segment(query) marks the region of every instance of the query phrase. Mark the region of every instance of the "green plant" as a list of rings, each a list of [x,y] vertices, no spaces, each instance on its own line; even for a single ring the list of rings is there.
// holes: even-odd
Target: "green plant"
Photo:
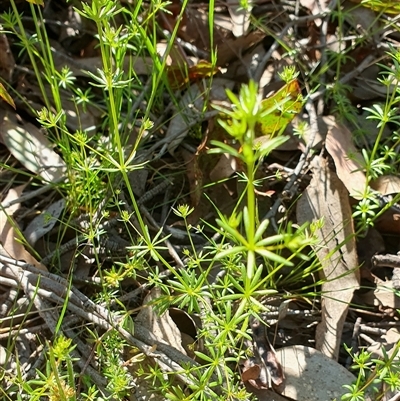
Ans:
[[[120,263],[103,273],[98,255],[94,255],[104,287],[96,300],[108,304],[115,300],[119,284],[128,274],[133,276],[144,271],[149,275],[149,282],[162,288],[164,295],[155,302],[160,311],[174,305],[202,315],[203,326],[198,335],[205,343],[205,349],[195,353],[204,364],[200,367],[182,366],[183,371],[166,374],[159,366],[143,369],[143,374],[153,378],[155,387],[171,399],[180,399],[188,390],[179,384],[171,386],[175,374],[185,374],[189,379],[189,399],[245,398],[245,392],[241,385],[234,368],[243,354],[243,339],[249,339],[248,320],[266,309],[261,298],[277,292],[275,276],[283,266],[294,266],[293,258],[307,258],[300,252],[313,241],[303,226],[296,230],[290,225],[279,234],[267,237],[268,220],[260,221],[255,194],[255,174],[259,161],[287,139],[278,132],[262,145],[254,146],[257,125],[277,110],[282,114],[293,114],[290,96],[284,97],[271,106],[263,108],[256,83],[243,86],[238,97],[228,92],[233,108],[219,110],[231,120],[222,124],[232,138],[240,143],[242,152],[220,142],[214,152],[227,152],[241,160],[246,167],[240,178],[246,182],[244,193],[247,205],[240,211],[240,201],[232,216],[225,216],[220,212],[216,224],[208,227],[223,237],[218,243],[210,239],[210,247],[198,252],[194,243],[185,252],[189,268],[180,270],[167,260],[164,253],[166,238],[161,229],[153,236],[144,221],[129,181],[129,173],[142,167],[144,163],[137,163],[135,158],[143,133],[152,127],[149,116],[165,84],[164,70],[165,60],[160,60],[155,49],[155,36],[149,35],[150,26],[156,26],[156,15],[167,3],[153,1],[142,23],[137,17],[142,6],[140,1],[131,11],[112,0],[94,0],[77,9],[81,16],[93,23],[97,31],[102,67],[97,73],[89,72],[90,86],[84,90],[76,86],[76,79],[68,68],[57,71],[54,65],[41,8],[30,5],[36,33],[31,35],[25,28],[15,3],[11,0],[12,12],[3,15],[4,28],[13,32],[32,63],[46,107],[35,114],[39,123],[47,129],[66,162],[68,181],[59,188],[68,197],[71,220],[81,207],[88,213],[88,226],[79,233],[87,243],[95,243],[105,233],[101,225],[109,216],[111,210],[119,210],[121,218],[131,236],[133,256],[125,263]],[[72,390],[75,378],[70,352],[74,346],[60,336],[53,348],[49,345],[49,358],[46,371],[27,383],[17,382],[24,392],[35,399],[46,395],[64,400],[77,398]],[[136,90],[145,90],[132,69],[124,70],[124,59],[131,57],[130,49],[136,49],[138,58],[144,52],[152,57],[154,72],[151,76],[152,82],[137,141],[127,152],[125,147],[128,138],[122,134],[130,128],[123,116],[132,114],[127,96]],[[129,374],[119,366],[123,346],[115,330],[101,337],[93,330],[91,334],[98,346],[95,351],[103,375],[108,378],[110,397],[122,398],[130,387]],[[104,114],[105,142],[94,138],[83,128],[71,132],[63,108],[63,98],[59,88],[68,90],[77,109],[94,104],[94,88],[103,96],[97,106]],[[185,206],[178,206],[174,212],[184,221],[190,239],[192,230],[202,231],[202,227],[192,228],[186,220],[192,210]],[[132,214],[125,210],[119,196],[122,186],[126,189],[138,226],[132,224]],[[86,378],[86,393],[82,396],[91,400],[95,395],[90,379]],[[210,273],[219,267],[222,272],[221,279],[209,282]],[[134,22],[114,28],[114,20],[119,17]],[[294,70],[286,69],[283,76],[287,83],[295,78]],[[154,266],[155,261],[170,274],[166,280]],[[73,226],[69,220],[63,222],[64,231]],[[282,249],[290,250],[289,258],[280,255]],[[130,329],[129,318],[121,324]],[[172,44],[178,28],[178,23],[171,39]],[[188,2],[183,2],[181,16]]]
[[[301,97],[293,99],[290,94],[271,99],[267,106],[259,96],[257,85],[252,81],[240,89],[239,95],[228,92],[231,107],[219,108],[221,124],[230,137],[226,142],[214,141],[210,154],[227,153],[239,160],[245,168],[238,174],[245,187],[232,214],[226,216],[216,207],[218,218],[215,222],[203,222],[197,227],[190,226],[188,218],[193,211],[187,204],[175,207],[174,212],[182,220],[189,239],[189,247],[183,251],[186,265],[183,270],[171,262],[165,252],[167,235],[160,229],[154,234],[144,221],[128,175],[148,162],[138,162],[136,157],[146,132],[154,127],[150,117],[155,109],[162,108],[162,93],[167,90],[174,104],[179,104],[165,77],[166,56],[161,60],[156,51],[157,16],[161,11],[168,12],[168,2],[154,1],[146,8],[144,2],[138,0],[130,10],[115,0],[96,0],[78,5],[76,11],[91,23],[96,32],[103,67],[88,73],[90,84],[80,89],[72,72],[66,66],[59,71],[55,68],[49,40],[40,7],[29,5],[36,33],[27,32],[15,2],[11,0],[12,12],[3,15],[3,27],[14,34],[29,57],[46,107],[40,111],[31,110],[42,127],[46,128],[66,164],[68,181],[59,185],[58,189],[68,201],[68,214],[63,219],[57,246],[62,244],[64,234],[74,228],[87,244],[98,243],[105,234],[103,225],[116,211],[129,236],[131,253],[127,259],[103,268],[99,255],[93,255],[102,286],[95,299],[96,303],[124,307],[117,299],[121,282],[127,278],[145,277],[149,286],[159,286],[164,294],[153,303],[161,311],[177,306],[202,317],[197,339],[204,341],[204,349],[194,351],[202,365],[183,364],[174,371],[165,372],[159,364],[145,366],[144,361],[136,373],[150,380],[155,389],[171,400],[246,399],[247,395],[238,375],[237,366],[241,359],[248,357],[243,341],[250,340],[249,320],[267,310],[263,299],[280,291],[282,269],[290,268],[285,281],[296,283],[306,278],[318,267],[314,262],[305,268],[301,263],[309,261],[306,248],[314,243],[313,228],[282,224],[278,234],[269,234],[269,221],[260,219],[255,191],[259,183],[255,176],[260,161],[288,139],[280,133],[284,127],[280,126],[270,132],[267,140],[256,145],[257,130],[273,115],[279,114],[285,122],[296,113],[295,103],[302,104]],[[36,378],[25,383],[21,379],[15,381],[24,394],[35,399],[46,396],[64,400],[78,399],[73,391],[77,376],[73,369],[72,343],[60,336],[49,349],[46,370]],[[102,335],[88,326],[89,339],[95,343],[94,352],[101,372],[108,380],[107,395],[95,388],[89,376],[84,378],[85,390],[81,395],[83,400],[98,397],[122,399],[132,386],[130,373],[121,366],[121,355],[127,345],[113,329]],[[65,114],[61,89],[68,91],[78,114],[90,106],[100,111],[103,118],[102,129],[93,136],[87,128],[70,129]],[[149,55],[153,63],[148,86],[143,85],[132,67],[136,59]],[[167,54],[171,50],[188,1],[183,1],[168,45]],[[208,246],[199,251],[192,239],[192,233],[208,236]],[[145,92],[142,111],[133,110],[132,93]],[[88,225],[79,228],[71,222],[83,209],[88,214]],[[288,68],[281,74],[287,86],[296,78],[295,70]],[[377,149],[372,152],[367,170],[369,177],[376,170]],[[128,134],[135,124],[140,126],[136,141],[128,147]],[[119,323],[127,330],[135,330],[128,311],[121,311],[128,316]],[[339,71],[346,57],[338,56],[329,61]],[[214,2],[210,1],[209,31],[212,39]],[[339,100],[346,89],[338,85],[334,94]],[[394,157],[391,146],[385,150],[385,159]],[[348,104],[343,104],[339,111],[349,115]],[[185,386],[178,381],[183,375],[186,379]],[[215,54],[213,49],[211,57],[215,65]],[[208,234],[219,234],[218,240]],[[394,97],[390,107],[398,103]],[[57,269],[57,256],[53,262]],[[131,65],[126,69],[127,58]],[[240,151],[233,143],[240,144]],[[126,191],[126,199],[121,196]]]
[[[54,344],[47,344],[48,349],[47,354],[46,369],[42,372],[38,372],[38,378],[26,381],[22,378],[16,378],[13,380],[15,384],[20,390],[22,394],[29,394],[31,400],[40,400],[47,396],[50,400],[71,401],[77,401],[75,387],[75,373],[73,367],[74,358],[70,354],[75,347],[72,343],[72,339],[68,339],[62,336],[55,339]]]
[[[394,174],[398,173],[399,158],[396,150],[400,143],[399,137],[396,133],[400,123],[399,117],[397,114],[397,110],[400,100],[400,90],[398,82],[400,75],[400,51],[392,49],[387,54],[392,62],[391,66],[379,64],[382,69],[382,77],[378,81],[387,89],[386,99],[384,104],[375,104],[371,107],[364,108],[369,114],[366,118],[376,122],[377,134],[373,145],[371,149],[363,149],[362,153],[364,160],[364,167],[366,175],[365,189],[363,193],[359,194],[361,199],[355,208],[354,216],[358,224],[358,228],[362,232],[372,225],[378,217],[400,199],[398,195],[384,205],[382,205],[375,191],[371,189],[371,183],[379,177],[389,173]],[[395,134],[384,139],[384,130],[392,126],[395,128]]]
[[[350,391],[342,396],[341,400],[346,401],[364,401],[367,396],[371,396],[375,400],[380,401],[388,391],[393,392],[400,390],[400,362],[399,358],[400,354],[400,343],[398,342],[393,348],[389,355],[383,346],[381,349],[383,354],[383,358],[374,358],[370,352],[363,350],[358,354],[352,355],[350,349],[347,350],[353,358],[353,363],[352,368],[358,376],[353,384],[343,386]]]
[[[203,371],[188,371],[196,384],[191,386],[191,399],[204,399],[205,394],[219,397],[218,389],[222,384],[223,392],[222,397],[245,397],[245,393],[238,381],[230,379],[236,375],[232,369],[245,354],[242,347],[243,339],[251,339],[248,332],[249,318],[256,317],[267,308],[262,303],[262,298],[276,293],[276,285],[275,276],[283,266],[294,266],[292,260],[296,257],[307,258],[300,252],[314,241],[306,232],[306,227],[301,227],[295,230],[289,225],[285,231],[273,236],[264,236],[269,222],[259,220],[255,195],[255,173],[259,160],[287,139],[279,135],[260,146],[255,146],[256,125],[264,120],[273,110],[263,109],[256,85],[250,81],[250,85],[243,85],[237,98],[231,91],[228,95],[232,103],[232,109],[219,109],[229,120],[220,121],[230,136],[240,144],[241,152],[222,142],[212,142],[216,147],[209,152],[214,153],[228,153],[242,161],[246,168],[241,178],[247,183],[244,192],[246,204],[242,211],[236,209],[231,216],[224,216],[220,211],[216,226],[210,226],[213,231],[221,234],[222,240],[217,243],[211,241],[211,245],[199,252],[193,243],[185,252],[188,261],[186,269],[173,270],[167,285],[158,280],[156,271],[153,276],[153,281],[159,285],[167,295],[157,299],[154,304],[163,311],[173,305],[201,314],[203,327],[197,336],[204,342],[205,352],[196,351],[196,356],[203,361]],[[201,227],[191,227],[186,221],[192,210],[188,206],[182,205],[174,210],[175,214],[183,219],[188,233],[194,230],[201,232]],[[183,389],[175,386],[170,388],[167,397],[174,400],[182,396]],[[161,387],[165,391],[165,380],[157,370],[151,373],[157,377]],[[280,255],[280,251],[285,248],[291,251],[290,257],[285,258]],[[280,104],[275,104],[274,109],[285,110],[286,97]],[[209,280],[215,275],[214,271],[219,271],[219,279]],[[288,82],[294,77],[289,73]]]

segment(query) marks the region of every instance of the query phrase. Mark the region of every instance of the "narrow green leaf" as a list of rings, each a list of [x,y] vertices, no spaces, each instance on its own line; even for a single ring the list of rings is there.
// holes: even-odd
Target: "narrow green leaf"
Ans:
[[[218,260],[223,258],[232,254],[236,254],[244,252],[246,249],[246,247],[242,246],[237,246],[220,252],[215,256],[215,260]]]
[[[274,262],[282,264],[286,266],[293,266],[293,263],[278,255],[272,252],[265,249],[260,248],[256,248],[255,252],[264,257]]]

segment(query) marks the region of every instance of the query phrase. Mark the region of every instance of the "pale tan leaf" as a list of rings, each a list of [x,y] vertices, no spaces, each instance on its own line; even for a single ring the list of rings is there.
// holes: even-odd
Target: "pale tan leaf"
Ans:
[[[139,313],[135,322],[146,328],[160,340],[170,345],[184,354],[186,353],[182,345],[182,338],[179,330],[167,311],[160,315],[155,311],[153,306],[149,305],[153,301],[161,296],[161,290],[155,286],[146,297],[143,302],[144,306]]]
[[[285,381],[279,390],[281,394],[293,400],[302,401],[327,401],[340,400],[342,395],[349,391],[341,386],[345,384],[350,385],[356,378],[350,372],[337,362],[327,357],[320,352],[313,348],[304,346],[297,345],[295,346],[285,347],[277,350],[277,357],[283,369],[285,376]],[[365,400],[369,400],[368,396]]]
[[[51,182],[57,181],[65,175],[66,167],[64,162],[58,154],[52,149],[52,145],[42,131],[40,131],[37,127],[30,123],[26,123],[22,125],[18,124],[15,115],[8,113],[0,123],[0,133],[4,143],[15,158],[25,167],[30,171],[40,176],[45,180]]]
[[[238,164],[236,158],[228,154],[222,154],[219,159],[216,165],[212,170],[209,175],[212,182],[217,182],[228,178],[238,171]]]
[[[326,160],[321,157],[315,157],[312,168],[313,178],[297,204],[297,215],[298,223],[301,224],[322,219],[324,224],[316,233],[319,240],[314,249],[322,265],[321,279],[326,280],[322,286],[322,321],[317,329],[316,347],[324,354],[334,359],[338,358],[341,335],[349,304],[352,298],[354,290],[359,286],[358,262],[357,257],[351,207],[349,203],[349,197],[345,187],[334,172],[329,169]]]
[[[66,203],[64,199],[60,199],[48,206],[49,207],[40,214],[34,218],[24,230],[24,236],[31,246],[34,246],[38,239],[42,237],[52,229],[57,222],[60,215],[64,209]]]
[[[400,178],[397,176],[392,175],[388,175],[386,176],[381,176],[374,180],[370,183],[371,188],[372,188],[377,191],[383,195],[397,194],[400,193]]]
[[[250,0],[248,1],[248,5],[246,9],[242,8],[240,4],[240,0],[227,0],[227,6],[232,22],[232,32],[235,37],[238,37],[246,35],[250,24],[251,13],[252,7],[252,1]]]
[[[22,235],[19,230],[15,230],[16,224],[10,215],[19,208],[19,204],[14,204],[13,206],[7,209],[9,214],[7,214],[4,210],[0,210],[0,253],[19,261],[24,261],[29,264],[33,265],[39,269],[47,271],[46,267],[35,259],[24,247],[21,242],[23,239]],[[26,184],[10,189],[10,190],[3,202],[7,203],[20,197],[26,185]]]
[[[343,183],[352,197],[356,199],[361,199],[360,193],[364,192],[366,185],[366,177],[363,171],[362,164],[363,159],[361,155],[356,149],[352,141],[352,136],[350,131],[343,125],[331,119],[331,124],[329,124],[328,133],[326,139],[326,149],[332,157],[335,163],[337,175]]]
[[[392,308],[393,309],[400,309],[400,297],[396,293],[393,287],[393,281],[377,282],[376,288],[360,295],[363,302],[367,305],[378,307],[382,309]]]

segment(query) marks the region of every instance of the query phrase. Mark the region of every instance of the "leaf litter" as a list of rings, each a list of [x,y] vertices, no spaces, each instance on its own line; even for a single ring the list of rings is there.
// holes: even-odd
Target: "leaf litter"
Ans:
[[[398,196],[400,190],[396,171],[367,183],[362,156],[355,135],[361,113],[345,123],[337,117],[341,106],[331,93],[322,98],[327,86],[352,74],[357,74],[348,84],[346,99],[359,107],[370,106],[369,101],[385,101],[385,88],[377,79],[381,71],[376,62],[360,71],[356,69],[369,53],[388,64],[383,49],[400,38],[387,28],[399,24],[393,17],[399,6],[393,2],[343,2],[350,11],[344,15],[350,32],[341,32],[331,2],[305,1],[266,4],[251,1],[245,9],[232,0],[215,9],[214,49],[209,47],[208,8],[203,4],[189,5],[178,31],[179,41],[171,52],[166,78],[179,101],[164,100],[163,108],[151,112],[157,129],[148,131],[139,155],[147,161],[146,174],[133,174],[142,211],[154,231],[164,226],[170,236],[164,243],[178,252],[178,266],[189,241],[178,228],[181,223],[169,213],[176,202],[189,204],[194,210],[190,223],[196,225],[202,219],[213,224],[216,215],[209,200],[228,215],[243,189],[237,177],[244,171],[239,162],[226,154],[211,157],[207,153],[213,139],[229,144],[229,140],[218,128],[216,113],[210,113],[214,104],[226,104],[225,88],[235,91],[251,77],[262,77],[261,92],[273,94],[262,101],[262,108],[275,110],[258,128],[262,139],[282,128],[296,146],[281,147],[261,162],[256,174],[264,182],[257,192],[260,211],[271,217],[271,221],[322,224],[316,231],[319,241],[314,250],[321,267],[314,284],[322,295],[312,298],[312,307],[282,281],[282,291],[292,291],[293,298],[284,315],[274,315],[274,301],[268,298],[262,300],[272,313],[264,319],[271,326],[249,345],[249,352],[258,353],[258,360],[247,359],[241,372],[243,384],[261,400],[282,399],[323,401],[341,397],[341,385],[351,383],[353,376],[344,367],[343,344],[349,344],[357,317],[362,318],[361,333],[355,340],[363,346],[379,348],[383,343],[389,350],[398,340],[398,331],[389,325],[398,323],[398,298],[392,286],[393,267],[372,267],[371,260],[363,260],[368,242],[356,241],[351,206],[361,199],[367,184],[383,196]],[[11,303],[18,303],[18,294],[10,290],[24,282],[28,299],[33,281],[18,281],[21,264],[17,263],[13,273],[6,269],[11,260],[28,263],[44,272],[53,271],[58,259],[70,252],[67,265],[60,262],[61,274],[73,274],[71,305],[79,305],[80,311],[71,307],[68,317],[109,329],[105,320],[95,319],[72,295],[85,293],[89,297],[95,295],[98,283],[98,257],[106,270],[111,259],[117,266],[129,253],[129,237],[124,237],[117,210],[105,223],[100,217],[102,210],[79,210],[69,217],[71,201],[38,194],[37,198],[24,197],[24,192],[33,193],[37,186],[71,177],[52,137],[38,126],[35,113],[44,107],[44,100],[33,77],[27,72],[31,65],[16,52],[12,36],[2,33],[0,37],[0,51],[7,56],[0,59],[1,78],[10,86],[0,85],[1,109],[2,165],[12,164],[10,172],[3,169],[1,224],[2,265],[0,286]],[[161,295],[150,289],[148,277],[124,277],[117,295],[131,308],[136,307],[135,322],[144,327],[135,333],[139,354],[134,357],[134,363],[140,360],[142,351],[148,367],[162,366],[165,373],[173,371],[184,361],[198,365],[182,346],[182,334],[167,312],[160,315],[146,303],[149,297],[139,298],[147,292],[157,300]],[[59,23],[64,29],[48,28],[59,43],[52,54],[59,73],[67,65],[85,90],[88,70],[95,74],[101,62],[92,28],[79,23],[76,16],[63,2],[60,6],[70,20],[61,20],[51,7],[45,8],[47,20]],[[87,110],[72,101],[72,92],[61,93],[68,127],[72,134],[85,131],[102,146],[108,146],[102,106]],[[65,293],[57,287],[55,277],[42,274],[44,279],[34,307],[49,331],[37,329],[45,339],[56,327],[46,308],[65,299]],[[380,216],[375,227],[382,241],[376,253],[397,255],[400,224],[400,211],[390,208]],[[133,69],[139,82],[148,82],[155,67],[152,59],[129,54],[124,66],[126,71]],[[318,75],[321,86],[317,95],[309,94],[312,76],[327,60],[328,54],[348,54],[339,76],[329,67]],[[159,17],[165,32],[156,39],[160,55],[174,29],[180,5],[173,1],[168,12]],[[76,353],[100,388],[104,389],[105,381],[96,370],[96,364],[81,347]],[[283,87],[278,74],[287,65],[299,65],[303,69],[300,77]],[[106,235],[90,244],[85,236],[89,220],[101,226]],[[75,236],[68,230],[53,252],[49,245],[63,229],[61,222],[63,218],[82,235]],[[137,399],[156,399],[147,382],[136,381]],[[17,329],[28,327],[30,317],[22,326],[14,322],[0,336],[2,342]],[[371,142],[378,134],[378,128],[370,125],[364,140]],[[353,38],[352,48],[340,38],[348,34],[365,41],[365,45]],[[22,339],[11,353],[10,361],[22,353]],[[365,294],[358,291],[360,273],[368,290]],[[173,185],[164,185],[167,174],[176,174]],[[311,109],[303,104],[302,95],[315,101]],[[308,126],[303,139],[299,133],[299,122]],[[287,114],[275,106],[281,101],[290,109]],[[217,67],[212,66],[210,55],[216,49]],[[140,119],[145,114],[140,104],[134,111]],[[17,100],[11,87],[17,87],[23,98]],[[278,173],[265,179],[271,165]],[[134,96],[139,97],[146,91],[144,83]],[[328,154],[313,155],[322,145]],[[135,131],[132,124],[121,128],[130,133]],[[120,355],[126,365],[133,355]],[[136,364],[130,371],[134,379],[139,368]],[[154,326],[143,322],[146,312]],[[29,356],[41,351],[38,343]],[[193,235],[193,240],[204,246],[201,238]],[[251,25],[255,18],[261,20],[261,25]],[[367,341],[367,331],[376,341]],[[318,149],[310,137],[319,140]],[[12,311],[5,308],[4,319]],[[278,308],[286,302],[280,297]],[[38,244],[47,243],[39,252]],[[264,15],[271,23],[263,24]],[[53,288],[45,279],[53,280]],[[71,43],[78,51],[74,55]],[[33,269],[30,274],[39,277]]]

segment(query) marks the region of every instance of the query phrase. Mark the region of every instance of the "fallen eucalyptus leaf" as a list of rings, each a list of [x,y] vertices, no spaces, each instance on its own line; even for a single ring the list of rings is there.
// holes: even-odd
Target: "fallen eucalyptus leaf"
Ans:
[[[283,348],[276,351],[277,357],[284,371],[285,379],[279,392],[283,395],[297,401],[327,401],[340,400],[342,395],[349,391],[341,386],[345,385],[351,385],[357,378],[337,362],[329,358],[313,348],[304,346],[297,345]]]
[[[18,261],[24,261],[42,270],[48,271],[46,267],[35,259],[25,248],[21,242],[23,239],[20,231],[16,229],[17,225],[12,218],[12,214],[19,208],[20,204],[15,204],[7,209],[8,214],[3,210],[5,209],[0,210],[0,254],[10,257]],[[7,203],[15,199],[19,198],[26,185],[25,184],[18,187],[10,189],[3,203]]]
[[[61,179],[65,175],[66,165],[59,155],[52,149],[52,145],[43,132],[31,123],[26,123],[22,125],[18,124],[15,116],[7,112],[0,124],[0,135],[2,136],[3,142],[7,147],[13,156],[26,168],[33,173],[37,174],[45,180],[51,182]]]
[[[52,204],[45,210],[39,215],[31,221],[24,231],[24,235],[27,241],[33,246],[36,242],[39,239],[53,228],[58,218],[65,207],[65,199],[60,199]]]
[[[334,172],[330,170],[325,159],[316,156],[312,164],[313,178],[297,204],[297,219],[299,224],[320,220],[324,221],[322,227],[316,230],[316,234],[319,239],[318,244],[313,247],[323,268],[320,272],[320,277],[323,281],[322,288],[322,322],[317,326],[316,346],[322,353],[333,359],[338,359],[342,331],[348,309],[354,290],[359,287],[359,274],[354,231],[352,219],[352,213],[347,190]]]

